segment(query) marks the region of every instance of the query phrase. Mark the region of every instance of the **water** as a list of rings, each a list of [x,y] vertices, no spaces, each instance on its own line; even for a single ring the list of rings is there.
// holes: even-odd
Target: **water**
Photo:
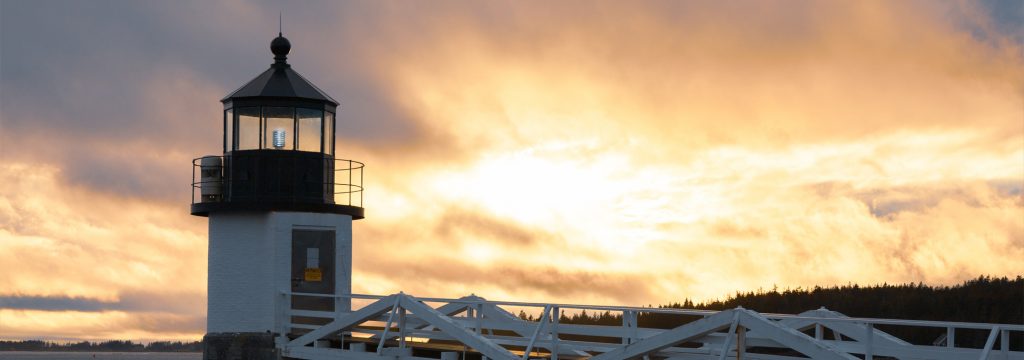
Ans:
[[[125,353],[113,352],[22,352],[18,351],[12,352],[8,352],[0,351],[0,359],[5,360],[111,360],[198,360],[202,358],[202,353],[189,353],[129,352]]]

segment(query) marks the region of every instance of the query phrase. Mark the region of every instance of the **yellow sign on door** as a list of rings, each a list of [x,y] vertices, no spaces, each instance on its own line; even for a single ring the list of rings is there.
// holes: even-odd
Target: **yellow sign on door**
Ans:
[[[322,272],[320,268],[306,268],[304,272],[304,280],[312,282],[318,282],[322,281]]]

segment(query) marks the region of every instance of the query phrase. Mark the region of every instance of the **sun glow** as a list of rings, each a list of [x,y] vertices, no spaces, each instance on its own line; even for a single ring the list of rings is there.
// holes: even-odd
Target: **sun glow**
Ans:
[[[1019,34],[1003,32],[980,2],[834,2],[748,7],[730,2],[548,2],[478,2],[411,7],[365,2],[295,7],[300,19],[343,18],[347,21],[297,21],[295,65],[340,101],[336,156],[366,162],[366,219],[354,223],[353,290],[360,293],[452,297],[475,293],[489,299],[635,305],[718,298],[737,291],[820,285],[918,282],[949,285],[981,275],[1012,276],[1024,273],[1024,106],[1024,59]],[[0,299],[56,298],[61,309],[0,310],[0,336],[29,336],[45,331],[74,338],[196,338],[202,333],[206,284],[206,219],[188,216],[189,159],[220,150],[221,107],[215,101],[236,86],[237,77],[212,72],[230,56],[165,56],[199,49],[266,41],[238,23],[262,24],[279,14],[253,2],[218,2],[176,24],[204,31],[176,31],[159,43],[134,36],[93,44],[97,51],[75,52],[93,34],[168,33],[167,21],[109,22],[110,8],[90,3],[80,13],[40,11],[44,18],[23,18],[25,39],[38,36],[56,45],[5,52],[0,156]],[[190,5],[160,6],[138,2],[140,17],[191,12]],[[243,14],[247,21],[225,23],[223,14]],[[41,19],[52,19],[46,31],[32,31]],[[102,32],[79,31],[91,22]],[[3,9],[38,6],[26,1]],[[7,66],[20,71],[7,81]],[[111,98],[130,106],[108,106]]]
[[[621,159],[607,158],[592,161],[561,158],[557,155],[558,150],[550,150],[540,147],[508,153],[485,155],[467,170],[438,175],[433,182],[437,191],[454,194],[454,200],[469,201],[482,204],[487,210],[497,215],[514,219],[523,222],[541,222],[552,218],[554,210],[584,210],[600,203],[608,204],[624,190],[610,178],[617,171],[627,171],[626,166]]]

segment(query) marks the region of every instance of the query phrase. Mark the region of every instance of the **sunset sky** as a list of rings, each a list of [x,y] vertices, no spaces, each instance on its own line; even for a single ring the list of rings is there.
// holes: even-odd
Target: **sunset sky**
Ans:
[[[361,293],[456,297],[474,293],[489,299],[639,305],[722,298],[737,291],[849,284],[905,283],[952,284],[981,275],[1024,275],[1024,4],[1019,1],[510,1],[475,2],[1,1],[0,19],[0,338],[198,340],[205,331],[207,218],[189,216],[191,158],[221,152],[221,98],[268,68],[273,61],[269,48],[282,11],[292,67],[339,101],[337,156],[365,162],[365,219],[354,224],[353,291]]]

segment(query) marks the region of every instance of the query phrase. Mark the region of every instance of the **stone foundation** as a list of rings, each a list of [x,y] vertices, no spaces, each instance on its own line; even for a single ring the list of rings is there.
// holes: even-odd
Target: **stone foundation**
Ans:
[[[207,333],[203,339],[203,360],[281,360],[282,358],[275,346],[273,333],[250,333]]]

